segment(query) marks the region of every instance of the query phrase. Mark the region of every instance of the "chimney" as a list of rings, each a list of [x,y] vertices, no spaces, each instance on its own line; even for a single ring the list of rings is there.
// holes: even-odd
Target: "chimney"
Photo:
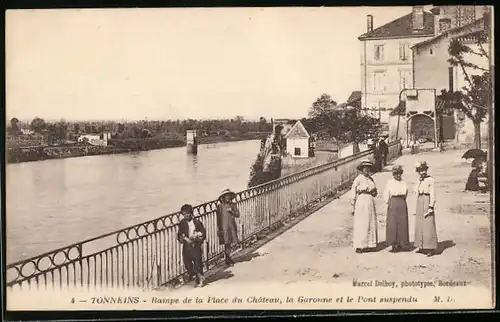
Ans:
[[[373,31],[373,16],[371,15],[367,15],[367,33],[369,33]]]
[[[413,31],[422,31],[424,28],[424,7],[422,6],[413,6],[412,13],[412,17]]]

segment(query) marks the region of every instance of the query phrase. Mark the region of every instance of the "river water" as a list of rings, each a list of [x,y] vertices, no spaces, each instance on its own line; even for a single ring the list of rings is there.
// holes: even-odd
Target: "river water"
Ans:
[[[82,157],[6,165],[6,215],[7,263],[19,260],[145,221],[160,217],[179,210],[180,206],[186,202],[195,205],[218,198],[219,191],[228,188],[237,191],[245,190],[248,182],[250,169],[260,148],[260,140],[200,145],[197,156],[187,155],[185,147],[125,154]]]

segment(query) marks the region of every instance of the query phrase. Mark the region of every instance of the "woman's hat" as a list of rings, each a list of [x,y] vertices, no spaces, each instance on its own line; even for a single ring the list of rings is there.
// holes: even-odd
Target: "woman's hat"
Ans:
[[[231,199],[234,199],[236,196],[236,194],[229,189],[224,189],[220,194],[219,198],[218,198],[219,200],[223,198],[224,196],[229,194],[230,196],[231,194]]]
[[[427,170],[428,169],[428,165],[427,165],[426,161],[418,161],[415,166],[416,171],[418,172],[423,170]]]
[[[358,170],[360,170],[365,167],[369,167],[371,169],[373,167],[373,163],[370,160],[366,159],[362,161],[361,161],[359,165],[357,167]]]
[[[392,168],[392,173],[396,174],[397,173],[403,173],[403,167],[400,165],[394,165]]]

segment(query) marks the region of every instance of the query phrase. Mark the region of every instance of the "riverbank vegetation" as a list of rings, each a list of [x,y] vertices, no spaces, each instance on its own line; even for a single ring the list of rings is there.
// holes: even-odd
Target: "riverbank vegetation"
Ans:
[[[20,162],[91,155],[122,153],[134,151],[143,151],[184,146],[186,142],[185,134],[188,129],[198,130],[198,144],[211,144],[215,143],[259,139],[265,137],[272,129],[271,122],[262,117],[257,121],[245,120],[241,115],[232,119],[210,120],[196,120],[192,119],[184,120],[120,122],[112,121],[80,121],[70,122],[62,119],[55,122],[49,122],[36,116],[32,121],[23,122],[14,116],[7,125],[7,135],[6,146],[8,162]],[[103,137],[103,133],[110,133],[110,138],[105,146],[95,146],[84,144],[77,139],[85,135],[94,135]]]

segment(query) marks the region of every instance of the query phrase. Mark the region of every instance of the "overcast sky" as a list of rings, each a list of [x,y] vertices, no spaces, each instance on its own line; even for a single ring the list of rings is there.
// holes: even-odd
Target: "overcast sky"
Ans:
[[[271,117],[303,118],[314,100],[323,93],[329,93],[339,103],[345,101],[353,90],[360,90],[360,43],[357,37],[366,31],[366,14],[373,14],[375,28],[412,11],[410,7],[366,7],[329,8],[150,9],[64,10],[22,10],[6,12],[7,118],[30,119],[37,116],[47,119],[169,119],[233,117],[240,114],[246,118]]]

